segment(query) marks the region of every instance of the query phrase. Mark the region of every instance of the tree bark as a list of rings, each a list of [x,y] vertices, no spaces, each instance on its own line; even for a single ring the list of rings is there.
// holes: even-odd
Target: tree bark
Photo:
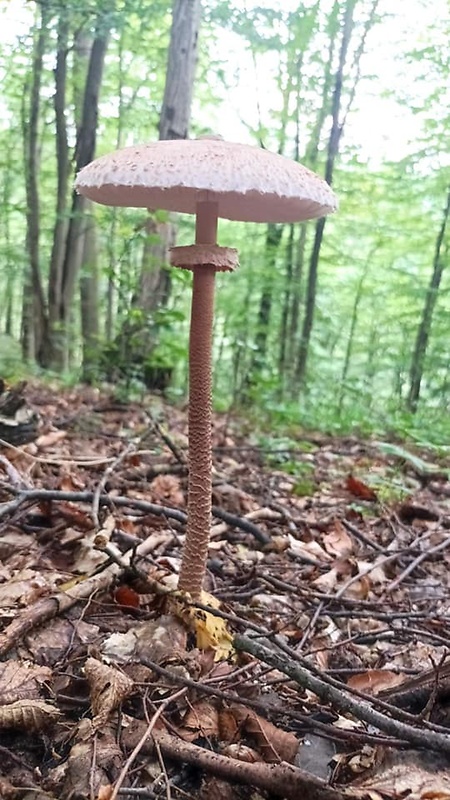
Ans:
[[[58,26],[58,38],[55,71],[55,91],[53,99],[55,113],[57,176],[57,190],[54,227],[48,286],[48,323],[47,334],[40,344],[37,354],[38,361],[42,366],[47,367],[51,365],[53,358],[54,340],[59,338],[62,333],[58,330],[59,314],[61,297],[62,272],[65,249],[65,243],[67,231],[67,207],[69,172],[70,168],[68,138],[65,112],[66,108],[67,62],[69,24],[66,11],[61,8]]]
[[[198,34],[200,25],[201,7],[201,0],[174,0],[164,96],[160,119],[159,132],[159,139],[182,139],[187,138],[191,111],[197,55]]]
[[[417,334],[412,359],[410,373],[410,386],[407,401],[407,409],[413,413],[417,410],[419,400],[425,360],[432,323],[434,309],[437,301],[441,281],[445,266],[445,262],[442,256],[442,249],[450,213],[450,185],[449,187],[441,225],[437,237],[430,281],[426,294],[422,315]]]
[[[80,278],[81,318],[82,346],[82,368],[83,380],[91,383],[98,373],[99,349],[99,314],[98,291],[98,265],[96,228],[94,218],[89,216],[86,224],[82,259],[83,263],[83,273]]]
[[[187,138],[191,111],[197,56],[197,47],[201,13],[201,0],[174,0],[164,95],[159,124],[159,140]],[[139,289],[132,306],[141,310],[143,323],[141,335],[134,335],[127,346],[133,366],[134,374],[139,373],[149,388],[165,388],[172,370],[164,368],[162,373],[157,367],[149,369],[148,361],[156,342],[148,334],[148,317],[158,308],[167,305],[171,290],[171,274],[168,268],[169,261],[168,250],[175,242],[175,229],[170,219],[164,222],[150,217],[146,226],[148,236],[143,252]],[[129,337],[130,324],[126,321],[119,337]]]
[[[60,302],[58,312],[58,324],[63,334],[62,348],[54,347],[54,366],[61,368],[67,367],[68,350],[67,345],[67,337],[70,312],[75,291],[76,282],[82,261],[84,249],[84,238],[87,221],[84,213],[87,199],[73,192],[69,225],[66,240],[65,252],[62,270]],[[78,131],[75,152],[75,163],[77,172],[94,158],[95,152],[98,110],[101,82],[109,34],[105,18],[101,17],[98,22],[97,29],[90,53],[89,63],[85,85],[81,119]]]
[[[284,225],[269,224],[267,227],[266,242],[266,253],[265,266],[266,278],[260,298],[255,339],[255,352],[252,372],[260,370],[264,363],[266,356],[271,311],[272,307],[274,280],[278,250],[283,232]]]
[[[40,8],[40,23],[35,33],[32,75],[27,107],[23,107],[23,116],[22,120],[25,152],[26,212],[26,248],[29,264],[24,284],[22,312],[22,349],[25,360],[34,360],[36,352],[39,348],[47,327],[46,305],[41,278],[39,252],[40,226],[40,209],[38,184],[39,172],[39,123],[40,97],[43,68],[43,60],[47,38],[47,26],[50,19],[46,8],[43,4]]]
[[[365,47],[366,39],[369,31],[374,24],[376,11],[379,0],[374,0],[371,9],[364,26],[359,45],[355,52],[352,66],[354,74],[353,81],[348,93],[348,98],[345,109],[341,112],[344,75],[349,47],[354,27],[354,11],[358,0],[347,0],[344,11],[337,69],[335,74],[331,108],[332,121],[327,150],[327,158],[325,172],[325,179],[331,186],[333,177],[335,163],[339,150],[340,142],[347,117],[353,103],[360,74],[360,63]],[[309,266],[305,310],[295,374],[296,383],[301,386],[305,384],[308,353],[313,325],[316,299],[319,260],[326,218],[321,218],[316,224],[314,240]]]

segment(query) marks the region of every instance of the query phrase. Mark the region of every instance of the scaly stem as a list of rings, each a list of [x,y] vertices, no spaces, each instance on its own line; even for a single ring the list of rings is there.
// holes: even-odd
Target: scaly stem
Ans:
[[[212,462],[212,359],[211,355],[214,306],[215,267],[201,266],[193,269],[193,286],[189,351],[189,472],[187,526],[178,586],[181,591],[189,592],[194,599],[200,598],[206,568],[211,522]],[[197,207],[196,244],[215,244],[217,233],[217,203],[199,203]]]

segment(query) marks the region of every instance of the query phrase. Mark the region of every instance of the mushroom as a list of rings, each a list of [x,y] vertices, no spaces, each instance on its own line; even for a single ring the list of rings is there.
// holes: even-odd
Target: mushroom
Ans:
[[[125,148],[97,159],[83,168],[77,176],[76,190],[94,201],[108,205],[157,209],[196,214],[195,245],[171,248],[170,261],[173,266],[193,271],[193,282],[189,354],[189,462],[187,527],[178,584],[180,590],[189,593],[194,600],[200,598],[206,567],[211,522],[212,448],[211,348],[213,317],[215,272],[234,270],[238,263],[237,250],[216,245],[218,217],[233,220],[271,223],[296,222],[323,216],[336,210],[337,201],[328,184],[299,163],[257,147],[224,141],[219,137],[204,137],[194,140],[166,140]]]

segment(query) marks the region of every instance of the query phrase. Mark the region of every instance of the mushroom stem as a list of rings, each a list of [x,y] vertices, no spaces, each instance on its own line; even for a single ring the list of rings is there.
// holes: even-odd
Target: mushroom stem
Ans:
[[[200,599],[206,567],[211,523],[212,463],[212,354],[212,337],[214,306],[215,267],[207,265],[193,267],[193,286],[189,350],[189,473],[187,527],[178,584],[180,591],[189,592],[193,599]],[[215,244],[217,235],[218,203],[197,203],[196,244]]]

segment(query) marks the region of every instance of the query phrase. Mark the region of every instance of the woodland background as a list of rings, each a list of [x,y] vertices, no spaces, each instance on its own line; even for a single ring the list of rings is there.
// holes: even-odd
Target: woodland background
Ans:
[[[428,0],[393,4],[382,0],[235,1],[231,0],[0,0],[0,293],[0,372],[5,378],[31,374],[92,382],[111,381],[128,396],[148,388],[164,389],[172,399],[185,397],[190,276],[166,266],[166,249],[172,242],[189,243],[193,240],[193,219],[131,209],[94,208],[72,191],[74,174],[95,156],[140,141],[215,133],[260,145],[301,161],[330,181],[340,200],[340,211],[333,218],[303,225],[260,225],[220,222],[219,244],[239,247],[241,267],[237,274],[219,276],[215,330],[215,403],[219,409],[244,407],[258,419],[268,414],[272,424],[293,424],[335,431],[349,430],[394,432],[441,444],[449,432],[448,409],[450,394],[449,313],[450,113],[450,2]]]

